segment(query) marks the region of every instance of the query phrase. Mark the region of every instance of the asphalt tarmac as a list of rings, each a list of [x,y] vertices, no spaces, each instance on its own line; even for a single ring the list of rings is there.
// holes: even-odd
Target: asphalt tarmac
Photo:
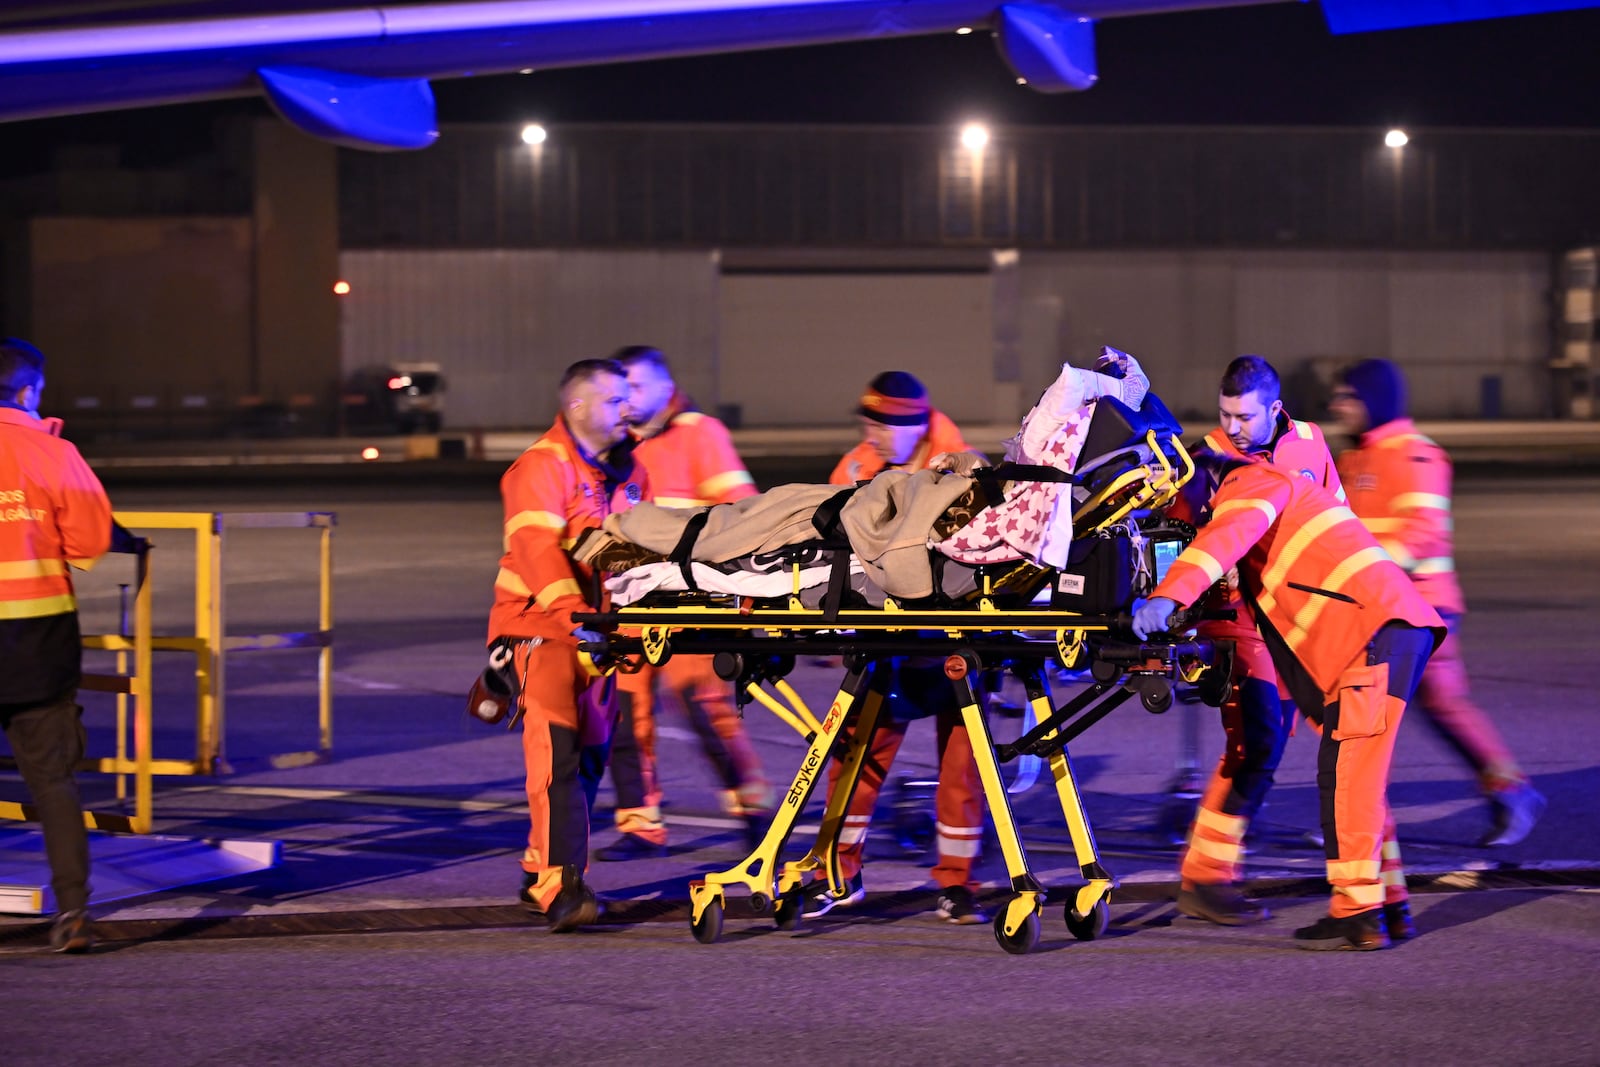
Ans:
[[[173,838],[277,841],[284,859],[268,871],[97,903],[102,948],[85,959],[47,956],[38,919],[0,919],[0,969],[8,989],[0,1032],[6,1063],[506,1063],[558,1056],[588,1063],[746,1062],[795,1055],[853,1063],[957,1063],[1098,1058],[1121,1063],[1336,1063],[1361,1054],[1381,1062],[1594,1063],[1593,968],[1600,946],[1600,826],[1593,816],[1599,746],[1600,475],[1538,467],[1463,472],[1456,499],[1457,560],[1472,609],[1464,634],[1477,695],[1551,804],[1526,842],[1498,851],[1475,848],[1488,816],[1463,764],[1412,714],[1402,727],[1391,789],[1423,936],[1383,954],[1298,953],[1288,934],[1323,910],[1311,739],[1295,738],[1251,844],[1250,885],[1276,912],[1263,926],[1226,930],[1175,915],[1175,854],[1163,826],[1191,729],[1209,766],[1220,736],[1205,708],[1150,715],[1130,703],[1084,734],[1071,753],[1103,859],[1119,883],[1106,936],[1079,942],[1062,925],[1060,904],[1080,879],[1048,781],[1012,797],[1036,876],[1055,890],[1038,952],[1019,958],[1000,951],[988,926],[952,927],[934,920],[928,854],[894,834],[890,789],[874,823],[863,904],[782,933],[731,896],[723,944],[698,945],[687,931],[687,880],[741,859],[740,829],[718,813],[711,773],[678,709],[663,711],[661,748],[673,852],[665,858],[591,865],[590,880],[614,905],[612,921],[569,937],[552,936],[513,904],[525,817],[517,739],[464,716],[464,688],[478,669],[501,525],[492,464],[469,464],[455,475],[296,476],[291,484],[207,476],[202,484],[107,478],[119,510],[336,511],[335,716],[332,759],[304,766],[274,767],[272,755],[314,743],[315,655],[301,650],[235,654],[227,665],[228,775],[158,781],[157,834]],[[315,621],[315,553],[302,530],[230,532],[225,572],[231,633],[304,628]],[[172,653],[157,669],[157,755],[192,746],[192,662]],[[192,608],[192,550],[171,532],[157,536],[157,629],[182,630]],[[804,741],[753,704],[746,723],[774,782],[792,778]],[[115,626],[119,576],[110,560],[80,585],[87,628]],[[891,776],[933,777],[932,730],[914,728]],[[804,662],[792,679],[814,709],[831,700],[838,671]],[[90,702],[91,747],[109,747],[110,707]],[[992,842],[978,871],[997,904],[1004,871]],[[595,843],[609,841],[609,787],[596,814]],[[110,782],[86,776],[87,799],[112,804]],[[0,779],[0,799],[20,799],[20,783]],[[998,715],[998,736],[1018,726]]]

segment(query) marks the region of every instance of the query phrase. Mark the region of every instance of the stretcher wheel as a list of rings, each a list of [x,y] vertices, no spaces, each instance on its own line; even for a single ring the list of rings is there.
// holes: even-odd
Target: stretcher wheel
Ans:
[[[706,907],[698,920],[691,920],[691,927],[694,938],[702,944],[714,944],[721,938],[724,922],[724,907],[721,900],[712,900]]]
[[[1066,905],[1064,919],[1069,932],[1078,940],[1087,941],[1095,940],[1105,933],[1109,924],[1109,904],[1107,898],[1101,897],[1091,908],[1087,915],[1080,915],[1071,901]]]
[[[1005,928],[1006,909],[1001,908],[997,914],[993,923],[996,940],[1007,953],[1015,955],[1026,955],[1036,947],[1040,939],[1041,925],[1037,912],[1029,912],[1014,934],[1007,935]]]
[[[803,899],[803,887],[798,886],[781,895],[774,912],[777,929],[788,931],[798,929],[802,923]]]

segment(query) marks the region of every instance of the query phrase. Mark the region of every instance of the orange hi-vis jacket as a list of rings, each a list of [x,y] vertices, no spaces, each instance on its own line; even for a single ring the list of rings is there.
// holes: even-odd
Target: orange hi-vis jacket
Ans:
[[[1241,464],[1225,476],[1212,499],[1212,518],[1174,562],[1152,594],[1189,606],[1231,568],[1238,566],[1241,588],[1256,605],[1259,625],[1272,626],[1330,701],[1338,690],[1341,675],[1353,665],[1379,629],[1392,620],[1435,629],[1442,638],[1444,623],[1352,511],[1322,487],[1260,459]]]
[[[113,510],[101,483],[72,444],[55,436],[35,416],[14,407],[0,407],[0,650],[5,668],[0,674],[0,704],[39,704],[62,696],[78,684],[81,666],[81,639],[76,621],[77,601],[67,565],[87,569],[110,548]]]
[[[630,507],[648,495],[648,481],[642,468],[634,463],[630,477],[612,481],[575,443],[563,420],[559,420],[512,464],[500,481],[505,513],[503,533],[504,552],[495,584],[495,600],[490,612],[489,642],[502,637],[553,639],[575,645],[573,611],[602,609],[586,599],[593,581],[592,571],[571,559],[567,551],[584,529],[600,526],[607,514]]]
[[[1411,576],[1422,596],[1440,612],[1462,614],[1466,607],[1453,562],[1453,525],[1451,512],[1452,464],[1445,450],[1417,431],[1411,418],[1398,418],[1361,435],[1356,448],[1342,452],[1338,459],[1339,472],[1348,490],[1350,506],[1393,559]]]
[[[653,502],[662,507],[691,508],[731,502],[756,494],[755,482],[735,450],[728,430],[720,420],[691,409],[682,394],[676,392],[669,404],[669,415],[661,430],[650,437],[640,437],[632,455],[647,469]]]
[[[1220,427],[1214,429],[1193,449],[1199,469],[1167,511],[1169,515],[1199,527],[1209,519],[1211,498],[1217,486],[1205,461],[1206,454],[1232,459],[1263,459],[1286,471],[1323,487],[1341,501],[1345,499],[1344,489],[1323,433],[1315,423],[1296,420],[1281,413],[1276,436],[1265,450],[1246,456]],[[1214,606],[1234,611],[1233,620],[1207,620],[1198,628],[1205,636],[1242,642],[1238,649],[1248,674],[1271,682],[1275,676],[1247,605],[1236,590],[1225,601]]]
[[[905,466],[909,470],[923,470],[934,457],[946,452],[957,453],[970,450],[959,429],[950,418],[936,409],[931,411],[927,433]],[[873,478],[884,469],[884,461],[870,443],[863,441],[842,457],[829,477],[829,484],[848,485]]]

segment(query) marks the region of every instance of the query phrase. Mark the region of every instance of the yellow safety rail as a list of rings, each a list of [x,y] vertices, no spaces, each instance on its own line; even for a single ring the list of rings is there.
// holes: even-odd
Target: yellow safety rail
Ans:
[[[150,646],[156,651],[184,651],[196,656],[196,748],[194,761],[152,760],[155,774],[221,774],[232,770],[226,759],[225,670],[227,653],[300,648],[319,648],[318,679],[318,737],[316,749],[270,755],[273,766],[302,765],[326,759],[332,747],[332,533],[336,515],[328,512],[117,512],[116,520],[133,530],[191,530],[195,535],[195,577],[194,630],[193,634],[154,636]],[[314,631],[227,637],[225,630],[223,563],[225,531],[246,528],[316,529],[319,533],[319,592],[318,627]]]
[[[85,811],[83,820],[90,829],[147,834],[153,826],[153,773],[173,773],[167,762],[152,759],[152,630],[149,546],[144,544],[136,553],[131,633],[124,605],[121,633],[82,636],[83,648],[115,651],[115,673],[82,673],[80,690],[116,693],[117,727],[115,756],[83,762],[78,769],[118,775],[116,797],[127,803],[127,776],[134,778],[134,814],[130,817],[125,812]],[[0,803],[0,819],[30,820],[36,817],[30,806],[6,802]],[[132,716],[132,759],[128,753],[130,709]],[[7,759],[0,764],[14,768],[15,761]],[[132,672],[127,658],[132,655]]]

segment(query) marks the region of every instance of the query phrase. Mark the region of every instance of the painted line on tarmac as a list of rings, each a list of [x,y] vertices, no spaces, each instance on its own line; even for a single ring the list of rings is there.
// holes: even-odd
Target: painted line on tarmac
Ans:
[[[492,801],[457,799],[377,791],[330,788],[235,785],[231,786],[184,786],[167,791],[167,795],[228,795],[290,800],[323,800],[379,807],[394,807],[428,810],[472,812],[526,812],[526,801]],[[744,820],[723,816],[701,816],[689,814],[673,814],[668,818],[669,825],[716,830],[744,829]],[[800,823],[793,829],[792,835],[816,835],[821,825]]]

